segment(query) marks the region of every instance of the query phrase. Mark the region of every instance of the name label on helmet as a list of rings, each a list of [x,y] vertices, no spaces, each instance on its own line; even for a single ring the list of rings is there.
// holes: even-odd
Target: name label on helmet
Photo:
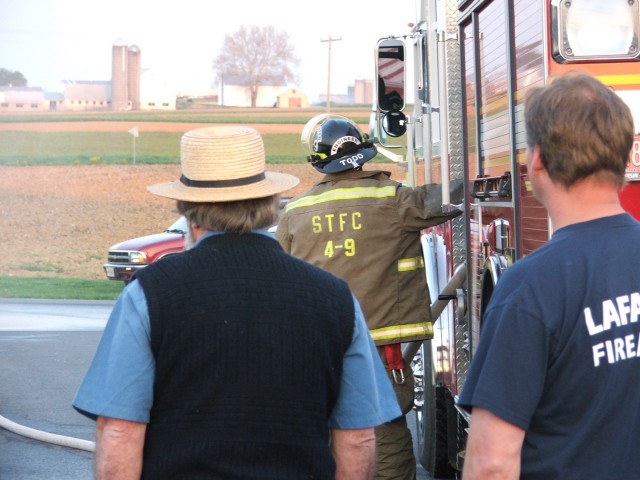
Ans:
[[[331,155],[335,155],[343,144],[348,143],[352,143],[356,145],[360,145],[361,143],[359,139],[353,136],[349,135],[347,135],[336,140],[332,146],[331,149]]]
[[[358,161],[364,159],[364,155],[360,153],[358,153],[348,157],[344,158],[338,162],[342,165],[350,164],[355,168],[359,166]]]

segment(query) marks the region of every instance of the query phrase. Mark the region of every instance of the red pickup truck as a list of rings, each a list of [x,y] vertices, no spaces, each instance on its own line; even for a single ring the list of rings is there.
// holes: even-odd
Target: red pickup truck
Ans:
[[[166,256],[178,253],[183,251],[187,229],[186,218],[182,217],[161,233],[149,235],[128,240],[111,246],[108,252],[108,262],[102,266],[108,279],[129,282],[136,271]]]
[[[114,245],[109,248],[107,263],[102,266],[108,279],[122,281],[127,284],[135,272],[160,259],[169,255],[175,254],[183,251],[188,227],[185,217],[181,217],[163,232],[156,234],[134,238]],[[292,197],[282,197],[279,202],[281,211]],[[270,227],[270,231],[275,232],[276,225]]]

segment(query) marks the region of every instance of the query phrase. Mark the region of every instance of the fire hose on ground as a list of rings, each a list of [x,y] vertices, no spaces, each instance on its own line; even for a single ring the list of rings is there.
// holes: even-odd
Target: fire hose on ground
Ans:
[[[0,427],[19,435],[36,440],[60,446],[93,452],[95,451],[95,442],[56,434],[46,432],[38,430],[18,424],[0,415]]]

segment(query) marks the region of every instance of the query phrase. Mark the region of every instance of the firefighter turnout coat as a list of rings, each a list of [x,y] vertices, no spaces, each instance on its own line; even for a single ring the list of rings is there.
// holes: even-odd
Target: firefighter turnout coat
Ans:
[[[292,199],[287,205],[278,226],[276,236],[285,250],[340,277],[348,283],[361,305],[373,339],[377,346],[432,338],[433,334],[429,296],[419,235],[421,229],[440,224],[459,215],[459,211],[447,214],[442,212],[440,184],[410,188],[390,179],[390,173],[382,171],[350,170],[327,175],[308,192]]]

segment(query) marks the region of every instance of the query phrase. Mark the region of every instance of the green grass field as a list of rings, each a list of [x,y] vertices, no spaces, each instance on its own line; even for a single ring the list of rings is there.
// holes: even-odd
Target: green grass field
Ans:
[[[0,276],[0,298],[26,298],[49,299],[80,300],[115,300],[124,287],[122,282],[106,280],[65,279],[40,277],[34,278],[28,278]]]
[[[134,148],[132,135],[126,132],[44,132],[0,131],[0,165],[11,166],[96,164],[133,164]],[[180,133],[147,132],[140,134],[135,143],[135,164],[166,164],[179,163]],[[263,138],[267,155],[267,163],[293,163],[304,162],[303,152],[301,148],[299,134],[264,134]]]
[[[303,110],[247,109],[228,109],[221,108],[207,110],[203,112],[179,111],[165,113],[149,112],[124,112],[44,114],[28,115],[0,115],[0,123],[10,126],[0,132],[0,165],[13,166],[93,164],[129,164],[134,162],[134,137],[127,132],[93,132],[89,131],[63,132],[40,132],[11,130],[10,123],[65,122],[110,122],[121,121],[199,123],[222,124],[226,123],[257,124],[295,124],[304,125],[308,120],[322,111],[317,109]],[[135,163],[146,164],[166,164],[179,163],[180,133],[143,132],[135,140]],[[298,134],[263,134],[268,163],[303,163],[304,159]],[[342,110],[338,109],[333,113],[345,115],[360,124],[368,124],[369,111],[366,107],[352,108]]]
[[[318,114],[325,113],[325,109],[315,108],[302,109],[244,108],[229,108],[220,107],[203,110],[179,110],[163,112],[88,112],[84,113],[64,112],[59,112],[35,114],[0,114],[0,123],[33,122],[94,122],[98,121],[111,122],[117,121],[146,122],[213,123],[221,124],[228,123],[259,124],[299,124],[304,125],[309,119]],[[346,116],[357,123],[368,123],[370,111],[370,106],[359,105],[357,106],[333,107],[330,112]]]

